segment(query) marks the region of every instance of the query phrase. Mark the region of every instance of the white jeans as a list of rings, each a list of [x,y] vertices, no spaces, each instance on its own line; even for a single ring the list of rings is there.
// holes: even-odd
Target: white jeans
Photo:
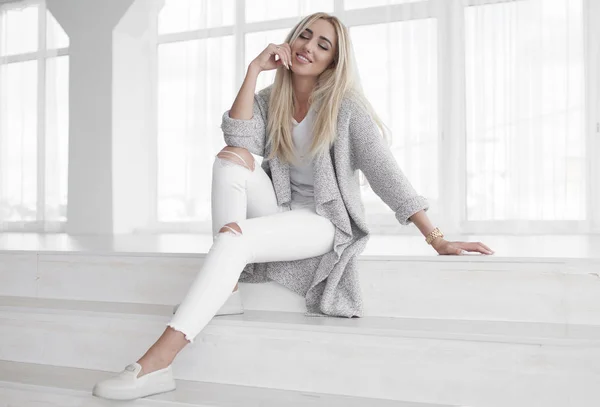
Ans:
[[[183,333],[188,341],[192,342],[227,300],[246,264],[252,263],[296,260],[318,256],[333,250],[335,226],[327,219],[315,213],[314,207],[299,206],[292,202],[291,210],[282,210],[278,205],[272,181],[257,162],[253,171],[231,160],[216,157],[213,166],[211,199],[213,243],[205,258],[204,263],[173,318],[167,325]],[[222,226],[235,221],[241,230],[241,234],[232,229],[219,233]]]

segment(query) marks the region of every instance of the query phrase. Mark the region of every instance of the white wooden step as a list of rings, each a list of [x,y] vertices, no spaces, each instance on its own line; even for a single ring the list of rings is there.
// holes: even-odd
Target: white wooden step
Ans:
[[[137,400],[134,406],[145,407],[185,407],[189,406],[206,407],[231,407],[235,406],[252,407],[307,407],[311,406],[334,407],[451,407],[450,405],[417,403],[343,396],[326,394],[272,389],[180,380],[177,380],[177,387],[176,391]],[[0,405],[5,406],[32,407],[88,407],[121,406],[133,403],[113,402],[91,396],[91,390],[97,381],[110,377],[113,373],[94,370],[61,367],[4,361],[0,361]]]
[[[404,257],[373,259],[361,259],[359,263],[361,285],[365,306],[365,316],[369,316],[563,323],[600,325],[600,259],[562,259],[523,259],[517,262],[502,258],[467,256],[439,256],[416,259]],[[108,253],[101,255],[74,253],[54,254],[9,252],[0,255],[0,295],[45,298],[174,305],[180,302],[203,263],[203,255],[130,254]],[[306,311],[304,298],[271,281],[265,284],[241,284],[240,288],[245,308],[251,310],[302,312]]]
[[[575,325],[496,323],[480,321],[442,321],[368,317],[359,319],[312,318],[296,313],[257,312],[248,311],[245,315],[215,317],[193,344],[185,348],[175,361],[174,368],[177,379],[393,400],[471,406],[504,406],[588,407],[600,399],[600,337],[596,327]],[[0,307],[0,359],[12,361],[111,371],[118,371],[141,355],[163,330],[170,317],[170,307],[61,301],[41,302],[35,299],[4,298]]]

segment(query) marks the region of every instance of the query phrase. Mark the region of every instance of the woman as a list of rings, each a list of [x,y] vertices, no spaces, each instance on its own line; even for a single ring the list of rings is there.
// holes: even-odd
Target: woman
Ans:
[[[115,399],[132,399],[175,389],[171,365],[176,355],[197,336],[230,297],[231,287],[239,281],[258,282],[273,280],[306,297],[308,315],[360,317],[362,312],[356,260],[369,237],[356,175],[359,170],[365,174],[373,189],[394,212],[401,224],[415,223],[438,254],[461,254],[462,250],[493,254],[483,243],[449,242],[429,221],[425,214],[428,209],[427,201],[417,194],[402,173],[378,129],[385,133],[384,127],[362,94],[358,80],[347,29],[337,18],[324,13],[315,13],[299,22],[280,45],[271,44],[250,63],[245,79],[231,109],[224,113],[222,127],[227,145],[217,156],[213,166],[212,199],[213,244],[197,277],[164,333],[138,362],[130,365],[118,376],[98,383],[94,389],[94,395]],[[260,72],[278,68],[274,84],[255,95],[256,80]],[[252,153],[265,157],[261,166],[256,166]]]

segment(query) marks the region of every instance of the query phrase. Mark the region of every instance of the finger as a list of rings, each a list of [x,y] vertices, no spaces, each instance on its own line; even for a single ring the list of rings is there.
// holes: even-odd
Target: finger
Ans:
[[[287,54],[286,56],[285,51],[283,48],[279,48],[278,50],[277,48],[277,52],[280,58],[283,62],[287,69],[288,68],[289,70],[287,59]]]
[[[491,254],[491,250],[490,250],[484,245],[480,242],[475,242],[474,245],[474,250],[478,251],[485,254]]]
[[[461,247],[462,248],[468,251],[474,252],[480,250],[480,247],[478,242],[462,242],[460,243],[459,243]]]
[[[488,251],[482,247],[480,246],[478,246],[473,250],[470,251],[477,252],[483,254],[488,254]]]
[[[279,45],[272,44],[273,46],[271,51],[271,55],[277,55],[282,64],[284,65],[286,64],[286,60],[283,53],[283,48]]]
[[[491,252],[493,252],[493,250],[484,244],[482,243],[480,243],[483,247]]]
[[[465,254],[468,252],[480,252],[480,248],[477,245],[477,243],[471,242],[457,242],[456,244],[458,247],[459,254]]]
[[[475,244],[475,245],[467,249],[470,252],[477,252],[483,254],[491,254],[491,252],[490,252],[482,246],[478,244]]]
[[[279,54],[275,48],[269,52],[269,57],[268,59],[273,61],[276,65],[277,66],[284,62]]]
[[[479,243],[478,247],[481,253],[488,254],[492,254],[492,251],[490,249],[486,248],[484,244]]]
[[[463,251],[461,247],[453,245],[449,245],[447,248],[447,253],[451,255],[459,255],[463,253]]]
[[[269,55],[271,56],[275,54],[277,54],[277,46],[278,45],[270,43],[272,44],[269,44]]]

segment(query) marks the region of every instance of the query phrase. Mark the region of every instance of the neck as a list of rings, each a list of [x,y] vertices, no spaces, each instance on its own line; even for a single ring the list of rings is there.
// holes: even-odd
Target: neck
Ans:
[[[302,76],[294,75],[292,76],[293,94],[294,101],[296,108],[301,109],[308,110],[309,105],[308,104],[309,98],[316,84],[317,77]]]

